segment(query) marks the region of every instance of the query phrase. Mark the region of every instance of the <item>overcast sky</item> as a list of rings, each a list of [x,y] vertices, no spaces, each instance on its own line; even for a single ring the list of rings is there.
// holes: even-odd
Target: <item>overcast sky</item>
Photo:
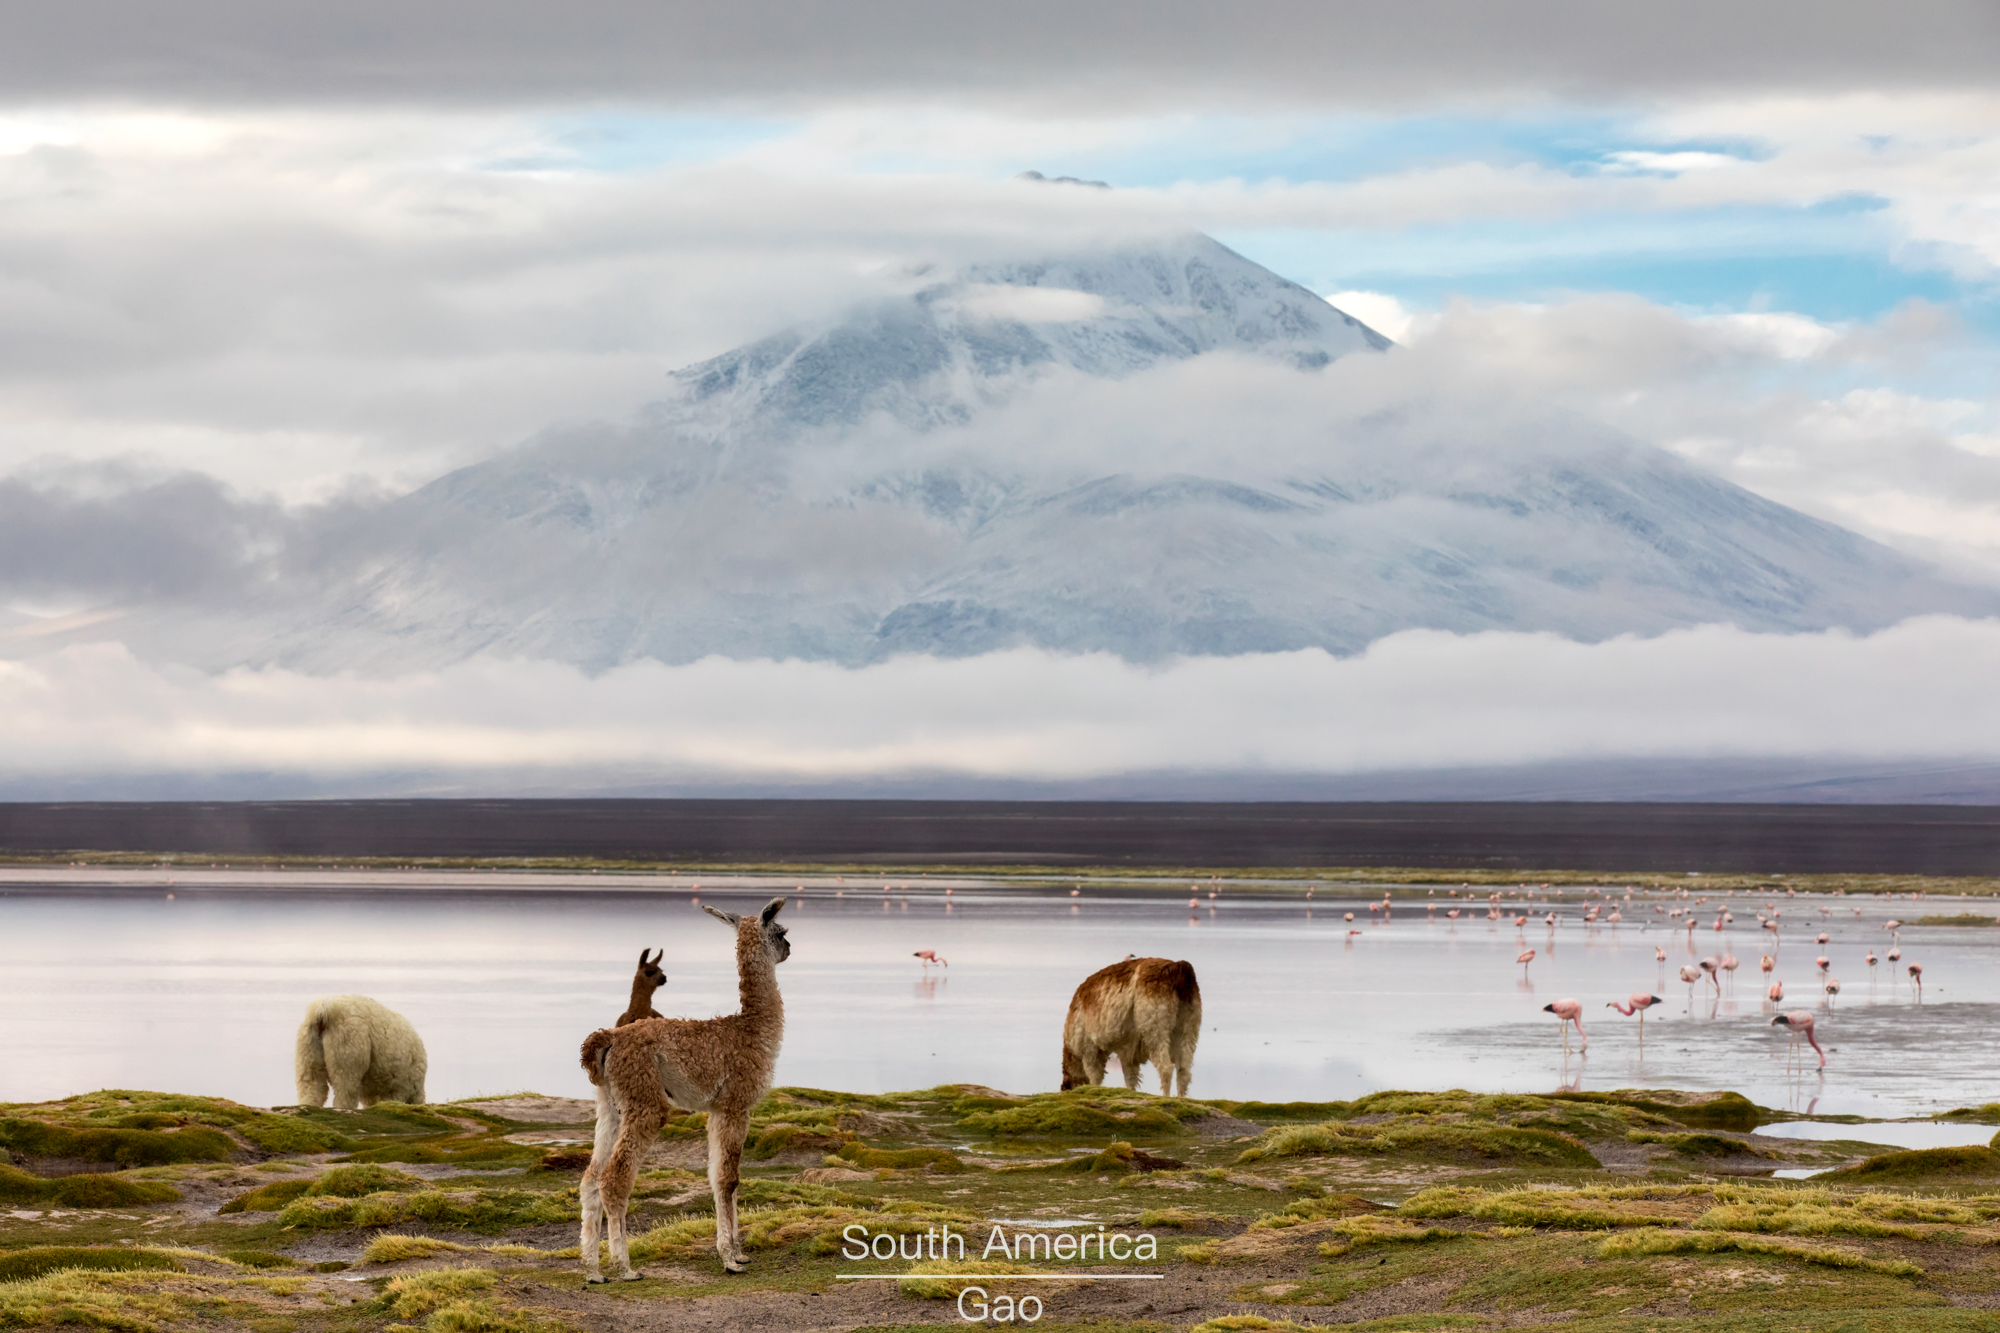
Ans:
[[[159,528],[201,579],[298,508],[404,490],[561,422],[623,417],[660,392],[670,369],[882,291],[907,261],[1059,247],[1083,236],[1196,226],[1377,324],[1446,377],[1530,388],[1777,498],[1985,581],[2000,580],[2000,13],[1991,1],[1732,3],[1087,4],[323,4],[83,2],[10,13],[0,48],[0,522],[0,621],[90,611],[124,575],[90,532]],[[111,717],[110,681],[158,718],[186,708],[211,735],[232,734],[229,686],[45,654],[17,632],[0,641],[8,713]],[[1452,756],[1386,740],[1383,752],[1341,748],[1339,765],[1445,762]],[[717,767],[789,763],[775,737],[711,749]],[[1011,179],[1023,168],[1111,181],[1112,192],[1025,189]],[[1551,755],[1582,751],[1596,723],[1554,724]],[[1039,742],[992,746],[979,749],[1060,767]],[[1817,713],[1769,723],[1824,738]],[[880,675],[825,687],[874,699]],[[1615,733],[1642,750],[1659,737],[1637,725]],[[584,714],[598,684],[564,686]]]

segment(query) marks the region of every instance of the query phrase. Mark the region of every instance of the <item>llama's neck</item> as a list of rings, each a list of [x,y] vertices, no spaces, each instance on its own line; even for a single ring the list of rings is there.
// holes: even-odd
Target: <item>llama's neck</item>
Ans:
[[[659,987],[642,973],[634,976],[627,1012],[631,1014],[643,1014],[651,1008],[651,998]]]
[[[761,1028],[768,1028],[768,1035],[774,1038],[782,1034],[784,1018],[783,1005],[776,978],[775,965],[770,959],[758,934],[747,932],[739,937],[737,952],[740,1008],[741,1013]]]

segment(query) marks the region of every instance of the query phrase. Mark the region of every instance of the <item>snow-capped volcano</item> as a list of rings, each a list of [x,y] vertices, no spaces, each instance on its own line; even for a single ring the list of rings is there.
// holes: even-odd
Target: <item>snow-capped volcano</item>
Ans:
[[[1563,413],[1456,395],[1450,385],[1391,384],[1402,352],[1325,301],[1202,236],[921,277],[913,289],[822,326],[789,330],[675,373],[665,397],[628,424],[553,433],[491,461],[457,471],[329,535],[247,608],[131,620],[105,628],[157,653],[206,665],[275,661],[313,669],[405,670],[492,652],[605,667],[640,658],[799,657],[856,664],[905,653],[959,655],[1017,646],[1114,653],[1140,660],[1319,647],[1344,654],[1401,629],[1546,631],[1586,640],[1714,622],[1777,631],[1878,627],[1922,611],[1996,612],[1994,595],[1949,584],[1901,554],[1724,482],[1671,455]]]
[[[883,302],[824,329],[787,331],[680,371],[674,396],[662,408],[682,418],[682,429],[768,433],[857,426],[877,413],[913,429],[968,423],[1002,391],[1042,372],[1062,369],[1107,379],[1217,351],[1249,352],[1312,370],[1354,351],[1387,349],[1388,340],[1305,290],[1203,236],[1196,235],[1141,250],[1114,251],[1042,262],[974,266],[901,300]]]

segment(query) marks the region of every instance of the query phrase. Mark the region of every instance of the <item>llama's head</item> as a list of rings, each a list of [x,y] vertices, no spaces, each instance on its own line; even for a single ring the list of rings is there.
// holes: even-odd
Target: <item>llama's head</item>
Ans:
[[[755,939],[773,965],[781,963],[789,957],[790,949],[786,930],[775,920],[787,900],[781,896],[772,900],[755,916],[743,916],[723,911],[704,904],[704,910],[737,930],[740,948],[746,937]]]
[[[659,989],[667,983],[668,977],[659,965],[664,953],[663,949],[654,951],[649,958],[647,949],[642,948],[636,973],[636,979],[653,990]]]

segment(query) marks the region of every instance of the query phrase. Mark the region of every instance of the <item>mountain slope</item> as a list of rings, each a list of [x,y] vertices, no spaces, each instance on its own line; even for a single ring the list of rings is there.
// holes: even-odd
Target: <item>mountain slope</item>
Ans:
[[[447,476],[330,536],[254,609],[121,626],[162,654],[208,665],[271,660],[319,670],[405,670],[486,652],[556,659],[598,669],[638,658],[801,657],[859,664],[902,653],[963,655],[1019,646],[1114,653],[1137,660],[1320,647],[1344,654],[1401,629],[1532,630],[1589,640],[1719,621],[1759,630],[1871,629],[1922,611],[1996,614],[2000,598],[1946,583],[1901,554],[1737,488],[1665,453],[1561,413],[1456,396],[1449,385],[1372,391],[1392,378],[1387,341],[1309,293],[1200,236],[1145,247],[971,268],[821,327],[790,330],[676,373],[670,394],[627,426],[564,432]]]

